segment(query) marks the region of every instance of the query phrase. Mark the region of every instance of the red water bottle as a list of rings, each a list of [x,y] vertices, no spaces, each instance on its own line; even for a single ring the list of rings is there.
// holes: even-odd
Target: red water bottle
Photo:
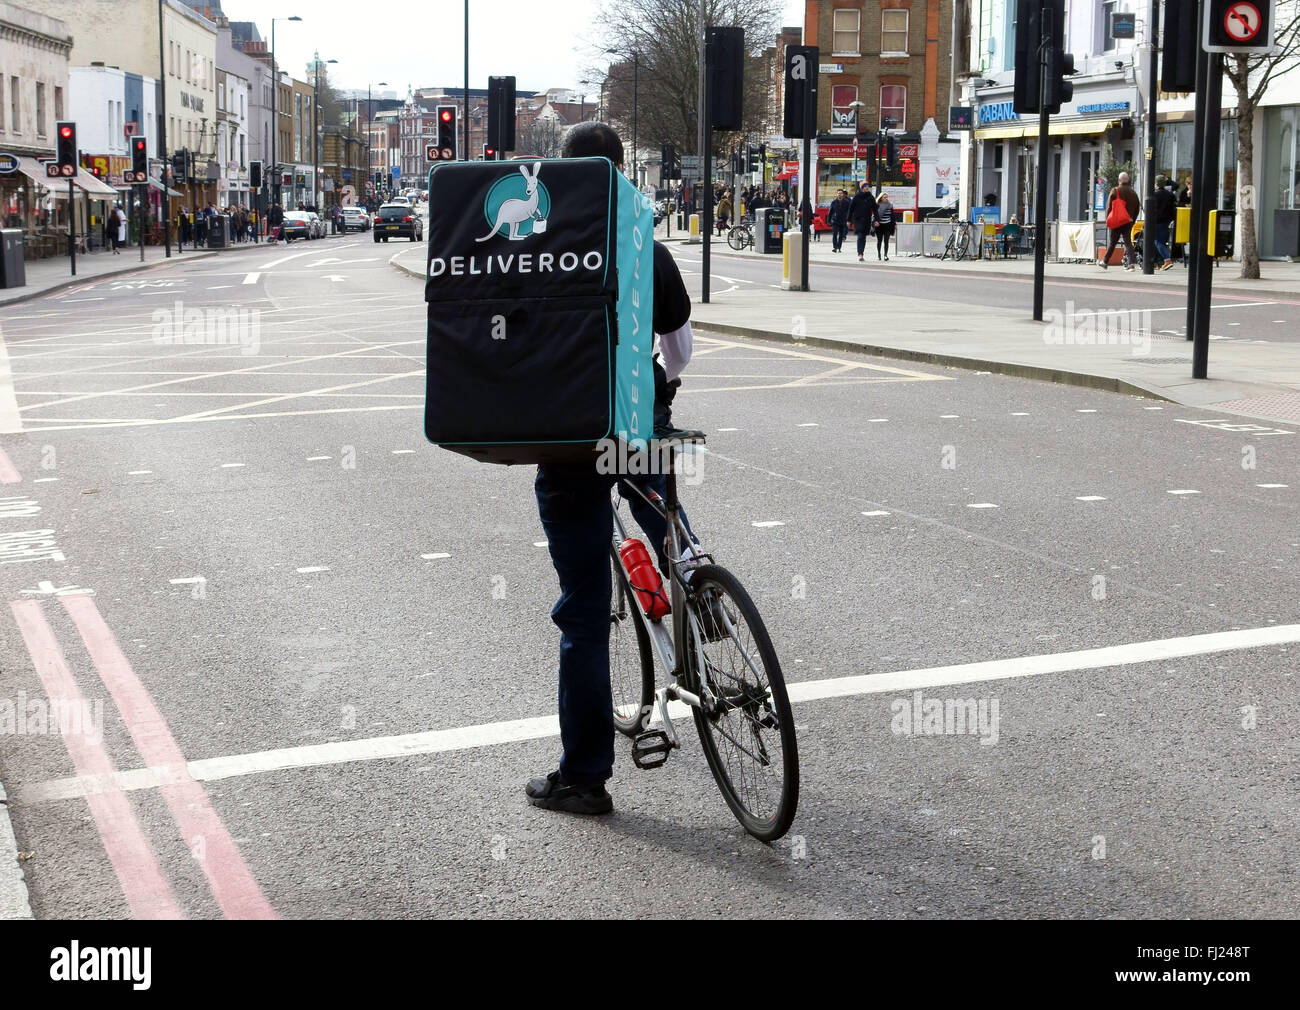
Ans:
[[[630,583],[644,612],[651,620],[658,620],[670,612],[670,603],[664,592],[662,580],[644,544],[638,538],[628,538],[618,547],[618,553]]]

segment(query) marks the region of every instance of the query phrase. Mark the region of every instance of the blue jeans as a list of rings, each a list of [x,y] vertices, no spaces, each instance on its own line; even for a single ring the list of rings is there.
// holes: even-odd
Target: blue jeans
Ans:
[[[613,588],[610,555],[613,533],[611,491],[617,476],[597,473],[591,465],[539,465],[534,488],[552,562],[559,578],[561,594],[550,615],[561,632],[558,701],[562,751],[559,769],[565,782],[577,784],[601,783],[612,776],[615,734],[609,664],[610,608]],[[663,544],[667,529],[665,520],[638,495],[619,489],[664,567]],[[661,475],[636,478],[639,484],[666,496],[666,477]]]
[[[833,249],[837,251],[841,249],[847,236],[848,228],[846,224],[838,223],[832,226],[832,239]]]
[[[1170,258],[1170,253],[1168,245],[1170,230],[1170,221],[1156,223],[1153,240],[1155,248],[1162,261],[1168,261]]]

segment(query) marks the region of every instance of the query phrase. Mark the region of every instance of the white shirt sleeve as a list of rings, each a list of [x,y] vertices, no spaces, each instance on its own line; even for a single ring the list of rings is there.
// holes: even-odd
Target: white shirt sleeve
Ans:
[[[691,360],[693,348],[693,334],[689,320],[680,328],[667,334],[660,334],[660,350],[663,357],[665,371],[668,381],[676,379]]]

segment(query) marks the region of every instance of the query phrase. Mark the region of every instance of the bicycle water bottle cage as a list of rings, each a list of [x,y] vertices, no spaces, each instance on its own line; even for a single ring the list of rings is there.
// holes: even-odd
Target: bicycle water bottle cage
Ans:
[[[634,738],[632,749],[632,756],[634,763],[639,769],[648,770],[660,767],[666,762],[674,744],[665,732],[661,730],[645,731]]]

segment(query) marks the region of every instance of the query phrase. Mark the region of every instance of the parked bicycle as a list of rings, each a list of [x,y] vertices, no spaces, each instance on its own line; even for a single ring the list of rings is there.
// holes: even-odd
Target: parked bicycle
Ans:
[[[624,479],[613,491],[614,539],[610,553],[613,570],[610,659],[616,727],[633,740],[632,759],[640,769],[660,768],[679,743],[671,718],[692,712],[707,762],[727,804],[748,833],[767,843],[785,835],[794,819],[798,800],[799,774],[794,724],[783,676],[772,642],[754,603],[737,578],[696,547],[683,522],[676,484],[676,456],[687,446],[703,445],[706,437],[699,431],[680,431],[650,444],[667,459],[666,498]],[[668,596],[652,561],[629,569],[619,555],[629,538],[620,510],[623,497],[638,494],[667,521]],[[666,673],[667,685],[656,688],[656,665]],[[649,729],[650,719],[657,710],[662,728]]]
[[[945,260],[951,256],[957,261],[968,258],[975,258],[971,251],[972,234],[972,224],[968,221],[953,221],[953,229],[946,242],[943,253],[939,259]]]
[[[733,227],[729,229],[727,237],[728,244],[733,250],[742,251],[746,248],[754,245],[753,216],[746,214],[741,217]]]

